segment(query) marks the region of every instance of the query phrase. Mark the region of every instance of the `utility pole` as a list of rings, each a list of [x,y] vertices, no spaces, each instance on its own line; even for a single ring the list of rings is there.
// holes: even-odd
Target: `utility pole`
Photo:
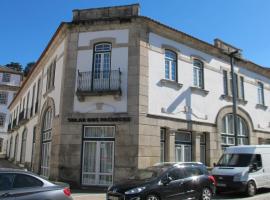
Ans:
[[[236,90],[237,92],[236,86],[237,88],[236,81],[236,77],[234,71],[234,64],[233,64],[235,56],[238,52],[238,50],[237,50],[235,51],[234,51],[229,54],[230,58],[231,69],[232,85],[232,95],[233,111],[233,119],[234,131],[235,143],[236,147],[238,145],[237,136],[238,127],[237,120],[237,97]]]

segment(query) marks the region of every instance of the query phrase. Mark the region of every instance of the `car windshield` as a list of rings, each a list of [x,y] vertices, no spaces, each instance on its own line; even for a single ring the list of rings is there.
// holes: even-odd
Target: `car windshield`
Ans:
[[[217,166],[221,166],[236,167],[246,167],[250,165],[253,154],[223,154],[221,158],[217,164]]]
[[[151,180],[156,178],[160,176],[166,169],[167,168],[157,167],[149,167],[149,168],[137,170],[134,175],[129,178],[129,179],[136,180]]]

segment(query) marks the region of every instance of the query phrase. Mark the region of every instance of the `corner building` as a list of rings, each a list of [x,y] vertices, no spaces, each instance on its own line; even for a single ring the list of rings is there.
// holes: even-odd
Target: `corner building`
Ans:
[[[108,186],[113,182],[129,175],[132,171],[165,161],[201,161],[210,166],[219,158],[224,148],[236,144],[260,144],[269,142],[270,135],[268,99],[270,99],[270,70],[246,60],[239,54],[235,61],[235,72],[237,76],[238,136],[233,136],[230,64],[229,56],[223,51],[232,51],[236,48],[217,39],[213,45],[205,42],[146,17],[139,15],[139,5],[133,5],[81,10],[74,10],[72,22],[62,22],[15,98],[9,108],[12,114],[10,119],[11,129],[9,159],[53,180],[65,181],[75,187]]]

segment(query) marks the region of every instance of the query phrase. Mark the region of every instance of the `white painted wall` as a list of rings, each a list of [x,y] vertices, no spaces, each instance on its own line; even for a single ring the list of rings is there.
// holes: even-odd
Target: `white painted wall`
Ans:
[[[43,69],[35,78],[32,82],[24,92],[20,94],[21,98],[21,102],[23,105],[23,99],[27,97],[28,92],[30,92],[28,105],[28,109],[30,109],[32,104],[33,88],[34,84],[36,84],[36,89],[34,99],[34,114],[35,112],[35,105],[37,98],[37,92],[38,80],[41,79],[40,92],[40,97],[39,95],[40,100],[39,107],[40,111],[42,109],[43,105],[47,99],[49,97],[53,98],[55,105],[55,115],[59,115],[60,106],[61,84],[63,73],[63,65],[65,41],[64,39],[62,42],[56,49],[52,55],[47,61]],[[27,128],[27,138],[26,153],[25,162],[31,162],[32,153],[33,133],[34,126],[36,126],[38,119],[38,115],[36,114],[28,120],[26,124],[22,126],[17,130],[12,133],[13,144],[11,148],[11,158],[14,154],[14,149],[15,137],[17,133],[19,135],[18,148],[19,152],[16,157],[16,161],[19,161],[20,159],[22,136],[23,131]],[[55,80],[54,87],[51,91],[46,91],[47,69],[50,65],[56,58]],[[16,103],[18,104],[12,106],[11,112],[14,116],[15,111],[20,104],[20,102]],[[21,111],[23,108],[21,105]],[[26,99],[25,104],[26,106]]]
[[[21,82],[21,77],[22,79],[21,75],[8,73],[10,74],[10,82],[3,82],[2,80],[3,74],[4,73],[0,72],[0,85],[4,84],[4,85],[19,86]]]
[[[149,39],[150,46],[149,51],[149,113],[151,114],[172,117],[186,120],[191,119],[195,121],[214,123],[219,110],[223,107],[232,104],[232,103],[220,98],[223,93],[223,78],[222,69],[230,69],[230,64],[192,48],[190,48],[184,45],[157,35],[150,32]],[[250,71],[237,65],[236,68],[236,72],[244,76],[245,98],[248,102],[246,105],[240,105],[244,110],[248,112],[252,119],[255,129],[267,131],[270,131],[269,125],[270,119],[270,109],[264,110],[256,108],[257,100],[257,88],[256,81],[259,80],[264,83],[265,102],[266,106],[270,106],[268,99],[270,99],[270,79]],[[162,49],[162,45],[168,45],[179,50],[178,52],[178,82],[183,84],[183,87],[179,90],[164,86],[160,86],[159,81],[165,78],[165,70],[164,49]],[[209,90],[209,94],[205,96],[197,94],[191,92],[190,86],[193,86],[193,66],[191,57],[194,55],[203,58],[205,66],[204,70],[205,90]],[[190,106],[192,109],[192,114],[185,112],[185,106]],[[166,113],[162,112],[162,108],[165,108]]]
[[[111,69],[116,70],[120,69],[122,73],[121,76],[121,83],[122,95],[120,99],[116,98],[112,95],[104,96],[96,96],[86,97],[84,101],[79,101],[75,94],[74,101],[74,106],[73,108],[74,112],[86,113],[87,112],[99,113],[114,112],[127,112],[127,91],[128,57],[128,47],[119,47],[117,48],[112,48],[111,57]],[[79,34],[78,47],[89,46],[92,40],[107,38],[115,38],[117,44],[128,44],[128,30],[112,30],[110,31],[85,32]],[[79,50],[77,60],[77,70],[82,71],[92,71],[93,53],[93,46],[92,49],[84,50]],[[97,109],[97,104],[101,103],[103,105],[101,110]],[[77,84],[74,91],[76,93]],[[106,40],[103,41],[106,42]]]

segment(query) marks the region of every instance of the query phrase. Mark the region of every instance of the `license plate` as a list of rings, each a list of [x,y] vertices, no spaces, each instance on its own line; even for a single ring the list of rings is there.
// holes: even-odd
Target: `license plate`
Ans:
[[[217,183],[217,186],[220,187],[226,187],[226,184],[222,183]]]
[[[113,196],[108,196],[108,200],[119,200],[119,197]]]

